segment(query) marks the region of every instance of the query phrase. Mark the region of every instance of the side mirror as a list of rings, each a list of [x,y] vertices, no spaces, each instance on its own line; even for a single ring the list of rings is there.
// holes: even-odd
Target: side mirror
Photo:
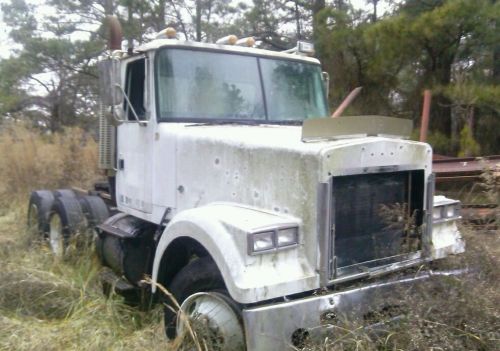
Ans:
[[[123,101],[123,96],[122,89],[118,88],[121,86],[120,71],[120,61],[111,57],[110,59],[103,60],[98,62],[100,95],[103,105],[107,107],[112,106],[121,105]]]
[[[322,71],[322,78],[324,86],[326,97],[328,101],[329,93],[329,81],[330,83],[329,73],[324,71],[323,73]]]

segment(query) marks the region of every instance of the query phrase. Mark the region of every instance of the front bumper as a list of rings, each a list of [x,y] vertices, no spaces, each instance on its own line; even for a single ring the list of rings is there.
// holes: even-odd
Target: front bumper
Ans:
[[[317,296],[313,296],[296,300],[269,305],[245,309],[242,312],[245,329],[247,347],[247,351],[256,350],[260,351],[293,349],[297,337],[306,333],[314,338],[324,336],[332,326],[338,317],[361,319],[365,318],[371,312],[380,311],[395,294],[395,289],[411,289],[413,285],[433,277],[447,277],[464,274],[465,270],[455,270],[451,271],[428,271],[419,273],[415,275],[392,280],[380,281],[363,286],[339,292],[335,292]]]

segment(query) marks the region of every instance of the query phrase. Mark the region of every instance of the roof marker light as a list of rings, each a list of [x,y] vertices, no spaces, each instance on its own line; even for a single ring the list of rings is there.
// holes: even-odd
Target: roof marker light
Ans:
[[[302,41],[298,41],[297,44],[297,48],[300,53],[303,53],[310,56],[314,55],[315,51],[314,46],[312,43]]]
[[[163,30],[157,33],[159,34],[156,35],[156,39],[176,39],[176,31],[175,29],[171,27],[168,27]]]
[[[237,40],[235,44],[235,45],[239,46],[243,46],[252,47],[254,46],[256,41],[255,40],[253,37],[245,37],[247,38],[242,38]]]
[[[233,35],[230,35],[226,36],[217,40],[216,43],[216,44],[225,45],[235,45],[238,40],[237,36]]]
[[[314,45],[311,43],[302,41],[298,41],[296,46],[293,48],[283,51],[282,52],[286,53],[302,55],[309,56],[313,56],[315,53]]]

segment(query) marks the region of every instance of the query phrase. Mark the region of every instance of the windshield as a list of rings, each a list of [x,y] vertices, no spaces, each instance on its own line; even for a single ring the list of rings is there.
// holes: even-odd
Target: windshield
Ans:
[[[300,62],[214,52],[180,49],[164,49],[159,52],[156,62],[157,106],[159,120],[241,120],[254,120],[262,122],[268,121],[272,122],[301,121],[308,118],[323,117],[328,115],[321,77],[321,71],[319,65]]]

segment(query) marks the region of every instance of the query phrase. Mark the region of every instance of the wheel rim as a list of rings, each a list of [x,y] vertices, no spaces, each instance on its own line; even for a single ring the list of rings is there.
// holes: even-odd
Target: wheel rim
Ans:
[[[50,247],[53,253],[57,257],[63,256],[64,250],[64,238],[62,230],[63,226],[62,227],[62,222],[60,216],[55,212],[50,218],[50,224],[49,241]]]
[[[28,228],[31,232],[36,233],[39,231],[39,225],[38,220],[39,222],[38,213],[38,208],[35,204],[31,204],[31,205],[28,212]]]
[[[186,318],[197,337],[200,344],[203,344],[200,339],[209,346],[209,349],[213,349],[221,351],[240,350],[244,350],[244,335],[240,319],[234,307],[234,302],[224,295],[214,292],[202,292],[191,295],[182,303],[181,308],[183,312],[178,314],[177,321],[177,335],[189,334],[186,323]]]

